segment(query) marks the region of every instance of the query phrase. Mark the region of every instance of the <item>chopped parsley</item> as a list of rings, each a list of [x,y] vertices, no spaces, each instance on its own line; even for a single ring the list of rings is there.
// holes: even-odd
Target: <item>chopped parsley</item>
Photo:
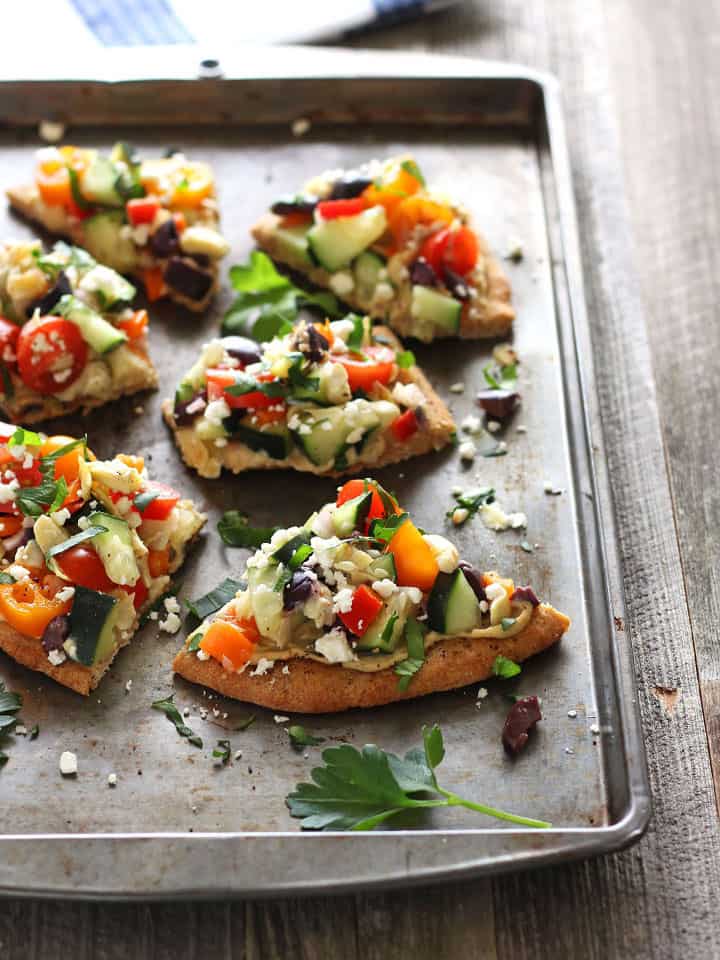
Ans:
[[[483,506],[492,504],[495,500],[495,489],[491,487],[483,487],[453,494],[456,504],[446,513],[446,517],[452,519],[455,512],[458,508],[463,508],[468,511],[468,515],[462,523],[476,515]]]
[[[177,707],[174,702],[174,693],[164,700],[159,700],[152,703],[152,708],[165,714],[168,720],[174,725],[179,736],[187,739],[190,744],[199,748],[203,748],[203,742],[200,736],[195,733],[190,727],[185,724],[181,715]]]
[[[300,725],[290,725],[286,730],[292,746],[297,749],[307,746],[315,746],[325,742],[325,738],[315,736],[306,731],[304,727]]]
[[[274,527],[253,527],[249,525],[247,516],[236,510],[231,510],[225,512],[218,523],[217,528],[221,538],[227,546],[252,549],[257,549],[264,543],[269,541],[278,528]]]
[[[407,369],[415,365],[416,359],[412,351],[406,350],[404,351],[396,351],[396,359],[395,361],[398,366],[403,369]]]
[[[68,486],[63,476],[55,480],[55,463],[60,457],[82,446],[86,457],[86,437],[67,444],[52,453],[40,458],[38,465],[42,480],[36,487],[20,487],[16,493],[15,502],[21,512],[27,516],[37,517],[46,512],[50,513],[60,508],[68,493]],[[39,446],[42,441],[37,433],[18,428],[8,442],[8,446]]]
[[[212,751],[212,755],[215,760],[219,761],[219,765],[224,766],[228,765],[231,755],[232,748],[229,739],[219,739],[216,746]]]
[[[521,671],[521,667],[512,660],[501,655],[497,655],[493,663],[492,671],[495,676],[505,679],[508,679],[518,675]]]
[[[425,629],[417,620],[412,619],[407,622],[405,629],[405,636],[408,654],[406,659],[396,664],[395,673],[399,676],[398,689],[402,691],[407,690],[413,678],[423,665],[426,658],[424,641]]]

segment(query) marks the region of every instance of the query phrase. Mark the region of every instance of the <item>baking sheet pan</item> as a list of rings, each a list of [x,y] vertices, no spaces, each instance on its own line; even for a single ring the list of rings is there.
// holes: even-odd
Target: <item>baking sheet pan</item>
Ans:
[[[0,779],[0,893],[57,896],[144,898],[325,892],[504,870],[615,849],[640,835],[650,814],[643,755],[631,684],[629,638],[622,629],[623,608],[596,414],[570,182],[557,90],[552,80],[521,68],[426,58],[421,76],[413,60],[376,54],[295,52],[283,76],[264,76],[247,61],[215,82],[190,80],[180,69],[146,82],[6,82],[0,86],[3,185],[25,181],[32,168],[38,121],[49,116],[71,123],[66,141],[105,148],[118,139],[131,139],[145,156],[172,144],[214,164],[225,232],[234,247],[224,266],[245,259],[251,248],[248,227],[273,199],[320,171],[412,149],[430,183],[461,197],[496,252],[521,242],[523,261],[508,265],[518,316],[514,340],[521,359],[522,410],[504,435],[509,454],[463,466],[455,449],[411,461],[378,473],[426,529],[443,531],[454,485],[492,484],[504,509],[527,513],[528,530],[493,533],[477,519],[452,532],[464,556],[486,569],[505,571],[572,616],[573,627],[560,646],[526,664],[518,681],[487,683],[488,697],[478,702],[476,687],[385,708],[298,720],[329,741],[372,742],[401,753],[418,743],[423,723],[440,722],[448,748],[440,783],[474,799],[552,821],[551,831],[518,830],[459,810],[438,812],[418,829],[351,835],[301,835],[283,803],[286,795],[320,760],[318,748],[296,753],[272,712],[228,701],[172,677],[169,666],[182,635],[170,639],[151,623],[125,652],[88,702],[0,656],[0,680],[24,695],[23,719],[41,726],[37,741],[16,737]],[[119,449],[144,454],[152,474],[196,498],[211,516],[207,531],[180,576],[182,596],[199,596],[225,576],[239,572],[247,553],[223,547],[213,528],[223,509],[242,508],[259,525],[296,523],[334,494],[334,482],[287,472],[253,473],[204,482],[182,467],[158,408],[206,339],[213,335],[231,296],[226,289],[205,317],[196,317],[165,304],[152,310],[151,350],[161,374],[159,392],[126,400],[87,417],[55,421],[51,432],[88,433],[92,449],[104,457]],[[450,342],[412,348],[460,422],[471,411],[491,346]],[[542,696],[544,717],[528,749],[513,762],[504,756],[499,739],[509,692]],[[150,704],[173,691],[205,745],[201,751],[190,746]],[[219,738],[228,738],[243,758],[217,769],[209,755]],[[33,228],[1,209],[2,237],[32,237]],[[62,780],[57,765],[63,749],[78,754],[79,775]],[[290,123],[302,115],[312,126],[303,138],[293,137]],[[466,384],[463,395],[447,391],[457,382]],[[237,730],[252,713],[257,719],[247,730]],[[119,776],[116,789],[106,785],[111,771]],[[546,480],[563,493],[549,497]]]

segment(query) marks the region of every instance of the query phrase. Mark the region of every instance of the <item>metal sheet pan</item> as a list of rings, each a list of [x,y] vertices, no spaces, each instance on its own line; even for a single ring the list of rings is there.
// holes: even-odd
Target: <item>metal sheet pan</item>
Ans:
[[[546,833],[514,829],[458,811],[439,813],[422,828],[361,835],[302,835],[288,815],[283,799],[295,783],[306,778],[319,752],[295,753],[271,712],[211,697],[170,675],[169,665],[180,638],[168,638],[150,624],[122,656],[88,702],[0,656],[0,678],[25,697],[24,718],[41,726],[37,742],[17,738],[0,781],[0,893],[97,898],[147,898],[279,895],[418,883],[543,864],[616,849],[638,838],[649,820],[649,801],[618,567],[597,415],[572,194],[558,91],[553,80],[520,67],[455,60],[296,50],[286,57],[273,50],[273,74],[259,50],[212,82],[191,80],[176,58],[157,79],[140,82],[123,71],[115,82],[6,81],[0,87],[0,145],[4,185],[24,181],[32,167],[38,121],[52,115],[69,123],[71,141],[105,148],[118,138],[131,139],[145,153],[174,143],[215,165],[225,230],[234,245],[228,264],[248,256],[248,227],[273,199],[321,170],[411,148],[430,181],[463,198],[495,250],[502,252],[517,237],[525,250],[521,264],[508,264],[518,315],[514,341],[521,357],[523,409],[507,433],[508,455],[464,467],[453,450],[385,470],[379,475],[428,529],[442,530],[452,487],[478,480],[494,485],[505,508],[527,512],[528,532],[491,533],[477,520],[454,532],[463,553],[481,566],[508,572],[571,615],[574,626],[560,647],[528,663],[513,691],[542,696],[544,718],[529,749],[512,763],[503,754],[498,736],[508,704],[498,680],[478,708],[475,687],[367,712],[306,719],[308,727],[328,738],[404,751],[418,742],[422,723],[441,722],[448,750],[442,781],[478,799],[554,822]],[[243,564],[245,553],[224,549],[213,529],[221,510],[238,506],[260,524],[297,522],[333,493],[334,483],[285,471],[203,482],[183,468],[159,416],[159,405],[216,327],[230,297],[226,290],[204,318],[163,306],[152,311],[151,349],[161,372],[159,393],[118,403],[89,417],[56,422],[53,431],[88,432],[93,449],[105,456],[120,448],[146,455],[152,472],[197,498],[211,515],[207,533],[183,571],[182,595],[197,596]],[[459,423],[473,408],[489,346],[448,342],[415,350],[441,394],[447,397]],[[206,743],[201,752],[184,742],[149,703],[172,690]],[[210,755],[216,739],[226,737],[244,755],[225,769],[214,768]],[[61,781],[57,759],[66,748],[78,753],[79,776]],[[3,210],[0,215],[1,236],[30,236],[33,230]],[[308,135],[293,138],[289,124],[302,115],[313,122]],[[557,497],[543,492],[546,479],[564,491]],[[246,732],[236,729],[251,712],[258,718]],[[455,381],[467,386],[462,396],[447,391]],[[109,772],[119,775],[116,789],[106,786]],[[533,554],[520,549],[524,539],[535,545]]]

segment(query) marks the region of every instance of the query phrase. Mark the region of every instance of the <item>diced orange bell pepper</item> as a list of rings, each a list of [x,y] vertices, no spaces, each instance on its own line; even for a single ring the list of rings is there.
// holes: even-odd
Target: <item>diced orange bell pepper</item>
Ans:
[[[55,460],[54,478],[58,479],[62,476],[69,485],[78,479],[80,465],[85,459],[94,460],[95,458],[91,451],[87,449],[87,458],[81,444]],[[65,435],[54,435],[46,439],[40,447],[39,452],[40,457],[46,457],[74,442],[76,438]]]
[[[241,627],[227,620],[215,620],[208,628],[200,642],[200,648],[224,666],[229,663],[233,669],[238,670],[249,660],[254,648],[255,643]]]
[[[148,326],[148,314],[146,310],[142,309],[133,312],[132,316],[127,319],[117,321],[117,326],[127,335],[130,340],[140,339],[144,334]]]
[[[427,593],[432,587],[439,572],[438,564],[432,551],[420,532],[409,519],[402,523],[388,544],[387,549],[394,557],[398,584],[402,586],[415,586]]]
[[[455,216],[452,208],[422,195],[408,197],[400,202],[389,219],[389,227],[398,249],[404,247],[418,223],[428,226],[436,224],[448,224],[452,222]]]
[[[67,613],[71,609],[72,599],[60,602],[50,595],[50,590],[42,587],[31,579],[25,579],[12,584],[0,584],[0,612],[7,623],[21,634],[40,640],[49,622],[57,616]]]
[[[374,182],[364,190],[363,195],[370,206],[379,205],[384,207],[389,220],[402,201],[418,192],[421,187],[421,183],[406,170],[400,166],[392,179],[383,183],[378,187]]]
[[[20,516],[14,516],[8,515],[6,516],[0,516],[0,538],[10,537],[19,532],[23,524],[23,518]]]
[[[158,267],[153,267],[143,271],[142,275],[142,279],[148,301],[153,302],[162,297],[165,291],[165,283],[162,268]]]
[[[169,548],[161,549],[150,549],[148,552],[148,567],[150,575],[154,578],[166,575],[169,570]]]
[[[199,207],[203,200],[213,193],[213,179],[211,170],[206,164],[194,163],[183,167],[178,173],[171,199],[171,206],[183,209],[191,209]]]

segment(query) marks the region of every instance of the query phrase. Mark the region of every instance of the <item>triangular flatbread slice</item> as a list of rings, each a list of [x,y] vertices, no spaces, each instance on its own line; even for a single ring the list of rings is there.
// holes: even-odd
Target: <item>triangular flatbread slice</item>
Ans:
[[[147,338],[148,312],[130,307],[136,288],[115,271],[96,262],[85,250],[59,242],[46,254],[37,240],[27,243],[0,244],[0,407],[12,422],[36,423],[79,410],[86,411],[121,397],[157,387],[157,374],[148,354]]]
[[[207,164],[191,161],[179,152],[160,158],[141,159],[125,143],[118,143],[107,157],[97,151],[70,146],[44,148],[38,151],[34,182],[11,188],[6,192],[12,208],[30,220],[88,250],[100,263],[141,280],[150,301],[166,297],[194,311],[204,311],[218,287],[218,262],[230,248],[220,232],[213,171]]]
[[[372,326],[368,317],[352,316],[323,324],[304,321],[262,345],[241,337],[225,337],[206,344],[199,358],[178,387],[174,401],[164,401],[164,415],[173,432],[184,461],[203,477],[217,477],[224,468],[236,473],[251,469],[289,468],[333,477],[377,468],[438,449],[450,442],[455,428],[449,412],[413,359],[387,328]]]
[[[409,154],[382,163],[374,161],[355,171],[332,170],[306,183],[298,195],[277,201],[251,230],[257,245],[275,259],[307,277],[314,284],[331,290],[352,307],[390,325],[397,333],[427,341],[442,337],[485,338],[508,335],[514,318],[508,279],[479,233],[472,228],[467,211],[427,187],[417,164]]]
[[[0,577],[0,648],[16,661],[86,696],[97,686],[121,648],[130,642],[143,616],[168,590],[171,575],[183,564],[189,544],[196,538],[206,519],[191,502],[167,486],[149,480],[141,457],[118,454],[112,461],[97,461],[82,440],[47,436],[0,423],[0,552],[3,556]],[[180,625],[176,599],[165,599],[160,628],[174,633]]]
[[[443,536],[422,533],[387,492],[374,481],[357,479],[341,486],[336,502],[326,504],[302,526],[277,531],[247,562],[244,588],[192,633],[174,663],[174,670],[183,677],[231,697],[285,712],[320,713],[375,706],[461,686],[491,677],[497,656],[520,662],[558,642],[571,624],[566,616],[536,598],[534,592],[492,572],[482,573],[460,560],[456,547]]]

